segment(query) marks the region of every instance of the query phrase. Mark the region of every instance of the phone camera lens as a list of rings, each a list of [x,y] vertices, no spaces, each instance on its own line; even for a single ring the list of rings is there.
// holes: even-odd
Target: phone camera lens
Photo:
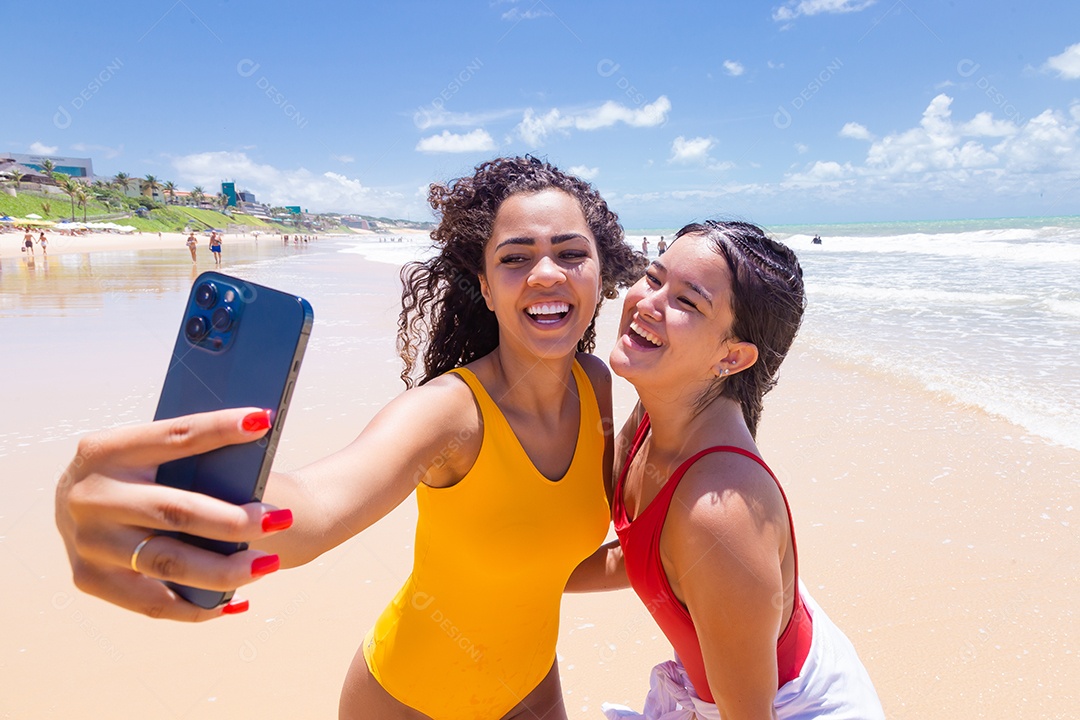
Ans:
[[[211,317],[211,323],[214,329],[220,332],[227,331],[231,326],[233,321],[231,308],[226,307],[220,307],[214,311]]]
[[[201,316],[193,316],[185,323],[185,333],[188,339],[192,342],[196,342],[204,338],[209,333],[209,327],[205,318]]]
[[[198,306],[202,308],[207,309],[215,303],[217,298],[217,291],[215,285],[209,282],[201,283],[196,289],[195,294],[195,301]]]

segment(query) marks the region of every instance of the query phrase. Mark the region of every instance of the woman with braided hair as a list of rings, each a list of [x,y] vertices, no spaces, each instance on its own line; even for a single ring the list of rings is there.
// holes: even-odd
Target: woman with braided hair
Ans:
[[[387,404],[347,448],[292,473],[271,473],[264,503],[236,506],[150,482],[158,462],[262,438],[272,419],[266,409],[225,410],[101,433],[85,438],[57,493],[56,514],[79,587],[123,607],[155,617],[199,621],[247,610],[246,600],[208,611],[186,603],[157,579],[226,591],[278,569],[309,562],[373,524],[415,492],[419,509],[412,574],[366,636],[344,682],[340,718],[421,719],[565,718],[555,653],[561,595],[573,569],[603,542],[610,520],[607,498],[613,457],[610,376],[604,363],[593,356],[594,322],[601,301],[638,278],[645,261],[626,245],[617,217],[590,185],[544,162],[529,157],[497,159],[480,165],[473,175],[430,188],[429,201],[441,220],[432,237],[437,253],[430,261],[406,265],[398,338],[408,390]],[[252,545],[226,558],[156,533],[171,530]]]
[[[632,585],[672,644],[677,658],[655,667],[644,718],[711,720],[840,718],[871,720],[884,717],[876,693],[852,646],[810,596],[800,578],[794,528],[783,489],[754,444],[764,396],[776,383],[776,373],[796,334],[804,311],[803,273],[792,251],[747,222],[710,222],[686,226],[625,297],[619,337],[610,357],[611,370],[633,383],[641,400],[618,438],[612,513],[619,540],[582,565],[571,580],[574,591]],[[641,718],[629,709],[606,706],[608,718]]]

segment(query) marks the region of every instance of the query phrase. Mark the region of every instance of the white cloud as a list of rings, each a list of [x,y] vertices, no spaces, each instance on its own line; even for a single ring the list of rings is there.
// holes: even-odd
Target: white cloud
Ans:
[[[413,120],[416,127],[421,130],[425,130],[435,127],[477,127],[518,115],[522,111],[518,109],[508,109],[483,112],[451,112],[444,109],[437,103],[419,108],[413,115]]]
[[[353,163],[355,160],[354,156],[342,154],[344,155],[331,155],[331,159],[332,159],[338,162],[347,164],[349,163]]]
[[[743,75],[745,71],[745,67],[737,61],[729,60],[724,60],[723,65],[724,69],[727,74],[733,77],[737,77]]]
[[[801,16],[811,16],[821,14],[837,14],[861,11],[874,4],[877,0],[790,0],[786,4],[774,9],[772,16],[775,21],[782,22],[791,21]]]
[[[973,136],[996,137],[1007,137],[1015,135],[1019,132],[1019,128],[1012,122],[1008,120],[996,120],[991,112],[980,112],[973,119],[962,126],[962,134]]]
[[[1062,79],[1080,79],[1080,42],[1067,48],[1064,52],[1059,55],[1051,57],[1045,62],[1044,69],[1051,71],[1057,72]]]
[[[123,152],[123,143],[115,148],[107,146],[101,145],[81,143],[76,143],[71,146],[72,150],[82,153],[92,153],[103,156],[107,159],[112,159],[120,156]]]
[[[673,141],[670,162],[683,163],[703,163],[709,160],[709,151],[715,144],[714,139],[705,137],[686,138],[679,136]]]
[[[587,131],[609,127],[621,122],[632,127],[653,127],[664,123],[671,108],[671,102],[664,96],[660,96],[655,102],[634,109],[612,101],[606,102],[599,107],[565,114],[556,107],[539,116],[532,108],[527,109],[522,120],[516,128],[517,135],[532,147],[542,144],[547,136],[555,132],[566,133],[571,129]]]
[[[809,147],[807,145],[800,143],[796,143],[795,146],[796,151],[800,154],[804,154],[809,151]]]
[[[425,219],[430,216],[422,200],[391,189],[366,186],[358,179],[332,172],[318,174],[301,167],[285,169],[255,162],[243,152],[201,152],[174,158],[172,163],[177,175],[177,183],[187,187],[201,185],[209,192],[216,192],[222,180],[230,179],[254,192],[259,202],[275,205],[300,205],[315,212],[354,212],[400,218]]]
[[[531,20],[546,17],[553,16],[553,13],[547,10],[539,10],[534,7],[523,11],[516,7],[502,14],[501,19],[508,21]]]
[[[770,69],[784,69],[784,63],[778,63],[771,61],[767,61],[767,67]]]
[[[814,185],[844,180],[855,176],[855,168],[849,163],[840,164],[834,161],[816,161],[805,171],[801,173],[795,173],[789,176],[788,181],[797,184],[809,184]]]
[[[495,149],[496,145],[490,134],[484,130],[479,128],[466,134],[455,134],[445,129],[441,134],[427,137],[420,140],[415,149],[420,152],[439,153],[489,152]]]
[[[595,167],[591,168],[584,165],[578,165],[569,167],[570,173],[588,181],[595,179],[599,174],[599,168]]]
[[[840,135],[873,140],[862,163],[820,160],[788,174],[779,187],[789,190],[819,187],[891,205],[901,197],[969,202],[972,197],[1006,196],[1032,192],[1034,188],[1073,182],[1080,169],[1080,103],[1074,103],[1068,113],[1049,109],[1020,126],[1011,119],[998,119],[990,112],[981,112],[965,122],[952,118],[952,97],[939,93],[924,110],[919,125],[875,139],[865,127],[849,122]]]
[[[54,155],[58,152],[59,148],[58,146],[49,146],[35,140],[29,147],[29,153],[37,155]]]
[[[861,140],[873,140],[872,134],[868,131],[866,127],[856,122],[847,122],[840,131],[839,136],[847,138]]]

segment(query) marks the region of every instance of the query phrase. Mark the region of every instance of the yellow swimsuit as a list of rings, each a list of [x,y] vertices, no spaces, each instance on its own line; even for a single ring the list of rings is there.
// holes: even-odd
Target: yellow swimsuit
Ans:
[[[470,387],[482,413],[484,438],[476,462],[464,478],[449,488],[432,488],[422,483],[416,488],[419,513],[412,574],[365,638],[364,655],[371,673],[387,692],[403,703],[438,720],[499,719],[526,697],[546,675],[554,663],[561,595],[571,571],[605,540],[610,515],[602,478],[604,439],[598,405],[590,381],[577,361],[573,366],[580,406],[579,432],[573,462],[563,478],[551,482],[535,468],[500,410],[472,372],[462,368],[454,370]]]

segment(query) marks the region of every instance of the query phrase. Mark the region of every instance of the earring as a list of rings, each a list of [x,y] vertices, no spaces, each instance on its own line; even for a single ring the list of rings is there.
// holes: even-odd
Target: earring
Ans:
[[[729,369],[725,368],[724,368],[721,373],[721,376],[727,376],[729,373]]]

